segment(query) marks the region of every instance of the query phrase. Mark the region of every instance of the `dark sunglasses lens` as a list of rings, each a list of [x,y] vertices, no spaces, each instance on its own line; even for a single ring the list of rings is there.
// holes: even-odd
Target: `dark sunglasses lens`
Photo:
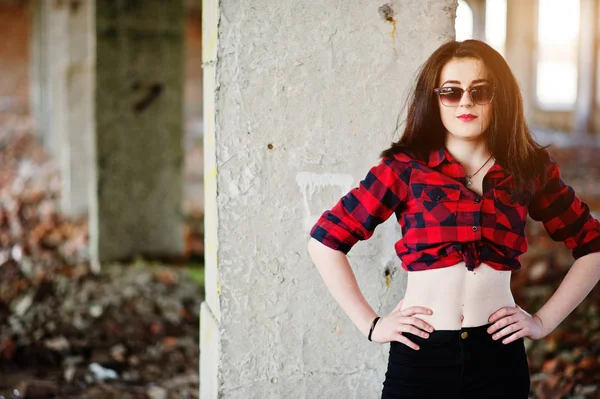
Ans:
[[[464,90],[461,88],[445,88],[440,94],[440,98],[443,104],[453,106],[459,104],[461,100]]]
[[[481,105],[485,105],[491,101],[493,96],[493,87],[489,85],[480,85],[482,86],[477,86],[471,89],[470,93],[473,101],[474,102]]]

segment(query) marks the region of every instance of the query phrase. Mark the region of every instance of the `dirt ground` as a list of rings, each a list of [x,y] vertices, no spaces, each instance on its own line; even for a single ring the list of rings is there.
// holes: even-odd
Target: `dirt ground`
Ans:
[[[29,133],[27,125],[12,124],[10,129],[0,119],[0,398],[144,398],[157,399],[198,397],[199,329],[199,307],[204,298],[203,281],[203,236],[202,215],[188,209],[186,216],[186,255],[176,264],[165,265],[152,260],[136,259],[126,264],[105,264],[98,275],[90,270],[87,220],[70,220],[59,212],[60,179],[54,164]]]

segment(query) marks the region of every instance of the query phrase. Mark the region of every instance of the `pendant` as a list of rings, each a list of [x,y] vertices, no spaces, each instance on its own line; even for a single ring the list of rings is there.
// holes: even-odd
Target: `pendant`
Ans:
[[[470,186],[472,185],[472,181],[470,176],[466,176],[466,186]]]

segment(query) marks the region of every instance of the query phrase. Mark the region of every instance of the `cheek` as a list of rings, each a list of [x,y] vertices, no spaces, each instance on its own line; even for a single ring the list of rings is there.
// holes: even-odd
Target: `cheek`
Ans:
[[[455,112],[454,113],[454,108],[446,107],[440,104],[440,114],[442,121],[445,126],[452,122],[454,120],[454,116]]]
[[[484,130],[488,128],[490,126],[492,117],[492,110],[490,106],[486,106],[481,110],[482,120],[482,127]]]

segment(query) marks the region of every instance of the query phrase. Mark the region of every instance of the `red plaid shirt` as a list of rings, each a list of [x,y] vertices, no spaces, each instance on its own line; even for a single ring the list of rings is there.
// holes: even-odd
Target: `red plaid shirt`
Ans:
[[[600,222],[591,215],[587,204],[578,198],[571,187],[562,181],[558,166],[548,153],[547,178],[542,186],[540,175],[537,180],[539,189],[528,203],[521,203],[513,198],[508,189],[514,186],[514,178],[497,163],[490,168],[483,182],[483,196],[466,187],[464,169],[445,147],[432,151],[426,161],[399,152],[392,158],[385,158],[370,169],[366,177],[354,188],[338,201],[332,209],[324,212],[310,231],[310,236],[327,246],[346,254],[356,242],[371,237],[376,227],[395,213],[402,230],[402,238],[395,243],[395,250],[406,271],[419,271],[452,266],[464,260],[468,270],[472,270],[483,262],[498,270],[519,270],[521,266],[519,258],[528,248],[525,232],[527,215],[537,221],[541,221],[552,240],[564,242],[576,259],[591,252],[600,252]]]

